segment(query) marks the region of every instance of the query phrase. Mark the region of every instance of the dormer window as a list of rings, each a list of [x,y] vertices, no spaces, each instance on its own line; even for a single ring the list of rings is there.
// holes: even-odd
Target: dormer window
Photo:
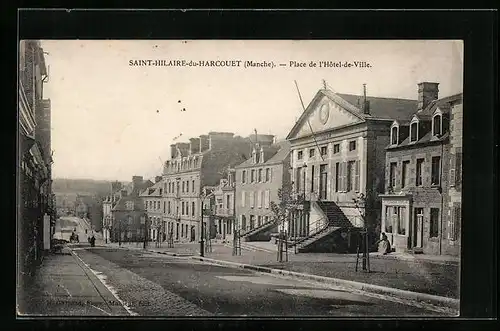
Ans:
[[[252,161],[253,163],[257,163],[257,156],[255,148],[252,150]]]
[[[432,127],[433,136],[440,136],[442,133],[442,115],[441,113],[437,113],[433,116]]]
[[[391,132],[391,145],[397,145],[398,143],[398,135],[399,127],[396,125],[392,127]]]
[[[416,142],[418,139],[418,121],[415,121],[411,123],[410,128],[410,142]]]
[[[260,153],[260,163],[264,163],[264,152],[263,148],[261,148]]]

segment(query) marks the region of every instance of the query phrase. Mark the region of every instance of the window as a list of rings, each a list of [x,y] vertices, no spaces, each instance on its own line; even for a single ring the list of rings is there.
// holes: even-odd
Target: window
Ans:
[[[311,167],[311,192],[314,192],[314,184],[315,170],[314,172],[315,168],[313,164]]]
[[[439,233],[439,208],[430,208],[430,235],[429,233],[430,238],[434,238],[438,237]]]
[[[438,114],[436,114],[433,118],[433,125],[432,123],[433,134],[434,136],[438,136],[442,134],[442,115]]]
[[[347,164],[347,191],[349,192],[355,189],[355,178],[356,174],[355,161],[348,161]]]
[[[253,208],[254,208],[255,192],[249,192],[250,194],[250,207]]]
[[[418,139],[418,122],[417,122],[410,124],[410,142],[416,142]]]
[[[320,152],[322,156],[326,156],[327,154],[327,146],[322,146],[320,150]]]
[[[422,158],[416,160],[416,181],[415,185],[418,186],[422,186],[422,182],[423,182],[422,178],[423,174],[423,167],[424,159]]]
[[[350,141],[349,144],[349,151],[353,151],[356,150],[356,141]]]
[[[159,195],[162,195],[163,191],[163,190],[161,187],[159,190]]]
[[[439,185],[440,183],[440,157],[438,156],[434,156],[436,157],[432,157],[431,177],[431,185]]]
[[[246,170],[243,170],[242,172],[241,181],[243,184],[246,183]]]
[[[321,166],[320,164],[320,184],[319,182],[320,188],[320,199],[326,199],[327,197],[327,187],[328,177],[327,166],[326,164],[322,164]]]
[[[168,201],[168,214],[171,214],[171,203],[172,202]]]
[[[389,183],[389,187],[393,189],[395,188],[396,184],[396,175],[397,163],[395,162],[391,162],[390,165],[390,170]]]
[[[409,180],[408,178],[409,174],[409,167],[410,161],[403,161],[402,166],[402,178],[401,187],[403,188],[408,184]]]
[[[185,215],[188,216],[189,216],[189,203],[187,202],[186,201],[185,206],[186,211],[185,209]]]
[[[450,187],[455,187],[456,190],[460,190],[461,183],[461,179],[462,157],[462,153],[457,151],[456,154],[452,154],[451,156],[450,163],[450,178],[449,183]]]
[[[192,192],[195,192],[195,180],[192,180]]]
[[[262,177],[263,179],[262,175],[263,169],[259,169],[258,172],[258,182],[262,182]]]
[[[270,209],[270,190],[266,190],[265,193],[264,202],[265,200],[265,205],[264,207],[268,209],[269,207]]]
[[[251,183],[255,182],[255,171],[253,168],[251,171]]]
[[[310,149],[309,152],[309,157],[312,158],[314,157],[315,153],[315,149]]]
[[[401,235],[405,235],[406,233],[406,225],[405,216],[406,208],[404,207],[398,207],[398,231],[397,233]]]
[[[183,180],[182,185],[182,193],[184,193],[185,189],[185,183]]]
[[[303,159],[303,151],[298,151],[297,155],[297,159],[299,160]]]
[[[338,154],[340,151],[340,144],[334,144],[333,148],[333,152],[334,154]]]
[[[258,208],[262,208],[262,198],[261,191],[258,191],[257,194],[257,206]]]
[[[246,195],[245,191],[242,191],[241,194],[241,206],[244,207],[245,207],[245,199]]]
[[[230,203],[230,195],[227,195],[226,198],[226,208],[229,209],[231,208]]]
[[[182,202],[181,209],[181,215],[184,215],[185,213],[185,204],[186,203]]]
[[[454,203],[453,205],[451,218],[449,219],[448,228],[448,239],[451,240],[457,240],[458,238],[458,230],[460,229],[461,219],[461,207],[460,203]]]
[[[340,190],[340,164],[338,161],[335,166],[335,192],[339,192]]]
[[[391,129],[391,144],[393,145],[397,145],[398,143],[398,128],[399,127],[395,126]]]
[[[270,170],[271,170],[270,168],[266,168],[265,179],[266,182],[269,182],[270,180]]]
[[[134,208],[134,202],[132,201],[127,201],[126,204],[126,209],[129,210],[133,210]]]

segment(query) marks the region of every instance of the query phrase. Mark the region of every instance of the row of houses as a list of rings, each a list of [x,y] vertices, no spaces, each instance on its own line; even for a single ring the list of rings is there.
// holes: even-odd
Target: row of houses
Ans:
[[[165,162],[163,173],[141,190],[135,192],[134,203],[122,204],[124,198],[131,199],[130,192],[120,196],[114,188],[105,213],[105,228],[110,229],[109,238],[114,240],[113,233],[121,233],[121,240],[135,236],[161,241],[198,241],[203,235],[207,238],[231,239],[237,236],[244,240],[268,240],[273,233],[285,229],[292,246],[296,244],[299,252],[347,251],[356,249],[360,230],[366,229],[376,238],[384,231],[396,251],[411,251],[420,253],[458,255],[460,250],[462,131],[462,93],[439,99],[438,83],[418,83],[415,100],[375,97],[340,94],[325,88],[318,91],[284,141],[277,142],[273,135],[253,135],[242,137],[226,132],[214,132],[192,138],[188,142],[172,144],[170,159]],[[272,203],[279,203],[279,192],[289,188],[295,205],[284,222],[280,224],[271,207]],[[120,212],[131,210],[138,205],[136,218]],[[131,233],[123,236],[123,224],[128,224]]]
[[[21,40],[19,46],[18,107],[18,152],[17,156],[18,168],[17,172],[19,181],[17,199],[18,212],[17,225],[17,241],[19,274],[20,278],[18,284],[24,287],[25,276],[31,275],[44,256],[44,252],[50,248],[50,241],[54,232],[55,220],[55,197],[52,191],[52,165],[51,134],[51,104],[50,99],[45,99],[43,91],[48,75],[43,49],[39,40]]]

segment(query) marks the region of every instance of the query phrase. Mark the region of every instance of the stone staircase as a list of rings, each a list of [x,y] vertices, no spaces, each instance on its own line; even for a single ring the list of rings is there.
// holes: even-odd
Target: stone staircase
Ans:
[[[346,228],[350,228],[354,227],[353,225],[345,215],[340,208],[335,202],[331,201],[318,201],[316,202],[328,219],[330,225],[337,227]]]
[[[317,231],[302,239],[292,244],[292,246],[296,246],[296,251],[299,253],[304,252],[307,248],[307,247],[321,239],[326,237],[338,230],[342,228],[338,227],[335,227],[331,225],[327,224],[327,225],[323,227]]]
[[[273,227],[277,225],[277,222],[274,220],[270,220],[270,221],[263,223],[260,225],[247,231],[240,234],[240,238],[243,239],[248,239],[249,237],[254,236],[260,233],[260,232],[268,230]]]

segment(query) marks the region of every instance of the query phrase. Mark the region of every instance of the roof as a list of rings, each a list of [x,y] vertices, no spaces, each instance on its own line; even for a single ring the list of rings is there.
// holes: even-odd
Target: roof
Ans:
[[[445,141],[449,136],[449,132],[444,133],[442,136],[438,137],[432,135],[432,132],[428,131],[422,138],[417,141],[410,144],[409,140],[410,138],[409,136],[404,139],[401,143],[396,146],[388,146],[387,149],[396,149],[401,147],[420,146],[418,145],[434,142],[438,142]]]
[[[430,102],[427,107],[415,113],[416,116],[420,118],[424,118],[431,117],[434,112],[436,108],[440,108],[444,110],[445,111],[449,111],[450,108],[452,103],[462,101],[463,95],[463,93],[461,93],[453,95]]]
[[[361,107],[361,102],[365,97],[360,95],[345,94],[337,93],[327,89],[320,89],[317,93],[287,136],[287,139],[290,139],[302,125],[305,119],[315,108],[318,101],[324,96],[336,103],[353,115],[361,120],[372,119],[397,120],[408,120],[417,110],[418,104],[417,100],[377,97],[367,96],[366,99],[369,103],[370,113],[365,115]]]
[[[234,168],[241,168],[253,166],[260,165],[275,163],[283,161],[289,153],[291,144],[287,141],[282,141],[270,146],[263,146],[264,152],[264,156],[266,161],[263,163],[254,163],[251,157],[239,165]],[[257,155],[259,155],[259,151],[257,151]]]
[[[163,182],[161,181],[159,182],[158,182],[144,190],[140,194],[141,197],[150,196],[160,196],[160,188],[162,188],[163,184]]]
[[[416,100],[394,98],[376,97],[367,96],[367,101],[369,101],[369,111],[371,118],[401,120],[408,120],[417,111],[418,101]],[[343,99],[355,106],[361,111],[361,104],[364,97],[360,95],[342,94],[337,94]],[[366,117],[363,113],[362,115]]]
[[[144,209],[144,204],[142,199],[138,196],[126,196],[121,198],[120,198],[118,202],[116,204],[112,209],[112,211],[124,211],[128,210],[126,204],[129,200],[134,202],[134,211],[143,211]]]

